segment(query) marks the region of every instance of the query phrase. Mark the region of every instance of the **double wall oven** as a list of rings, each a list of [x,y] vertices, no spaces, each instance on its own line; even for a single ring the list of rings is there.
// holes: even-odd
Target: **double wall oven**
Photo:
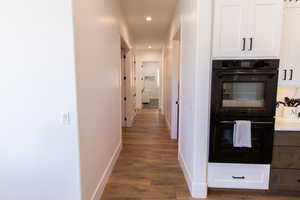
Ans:
[[[278,75],[279,60],[217,60],[213,62],[212,88],[211,117],[210,152],[209,161],[220,163],[240,163],[263,164],[269,164],[272,160],[272,152],[274,128],[274,122]],[[251,132],[252,148],[234,147],[233,142],[233,133],[234,125],[236,120],[244,120],[251,121]]]

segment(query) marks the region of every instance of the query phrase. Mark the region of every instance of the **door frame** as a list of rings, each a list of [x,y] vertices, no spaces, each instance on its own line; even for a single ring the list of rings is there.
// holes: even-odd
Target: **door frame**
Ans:
[[[180,115],[181,90],[181,80],[182,62],[182,58],[181,54],[182,50],[181,35],[181,27],[179,26],[177,31],[173,38],[172,43],[172,71],[171,100],[172,104],[171,111],[171,139],[179,140],[180,136],[180,124],[181,120]]]
[[[156,63],[158,66],[158,72],[159,70],[157,77],[156,77],[158,80],[157,79],[159,86],[158,90],[159,89],[158,99],[159,101],[158,108],[160,111],[161,100],[162,102],[161,97],[161,86],[162,88],[161,81],[161,61],[153,60],[141,60],[142,69],[141,70],[140,75],[141,80],[140,84],[142,89],[140,97],[141,103],[142,109],[143,107],[143,92],[145,80],[144,79],[144,65],[148,63]]]

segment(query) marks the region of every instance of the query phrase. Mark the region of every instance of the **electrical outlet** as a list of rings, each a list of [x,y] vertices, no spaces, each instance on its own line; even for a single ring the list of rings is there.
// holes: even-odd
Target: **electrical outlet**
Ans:
[[[61,124],[66,125],[70,125],[70,113],[68,112],[62,112],[61,115]]]

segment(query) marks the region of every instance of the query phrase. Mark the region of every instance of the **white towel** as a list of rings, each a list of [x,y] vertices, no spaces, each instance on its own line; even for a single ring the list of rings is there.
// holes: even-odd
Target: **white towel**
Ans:
[[[235,121],[233,136],[233,146],[236,147],[245,147],[252,148],[251,131],[251,121]]]

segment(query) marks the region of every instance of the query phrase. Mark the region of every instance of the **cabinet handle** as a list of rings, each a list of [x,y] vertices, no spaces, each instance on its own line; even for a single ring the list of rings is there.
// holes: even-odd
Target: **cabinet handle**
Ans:
[[[290,69],[290,79],[288,80],[293,80],[293,69]]]
[[[246,38],[243,38],[243,46],[242,51],[245,51],[246,49]]]
[[[249,51],[252,51],[253,49],[253,38],[250,38],[250,47]]]
[[[284,71],[284,76],[283,80],[287,80],[287,70],[286,69],[282,71]]]
[[[238,177],[236,176],[232,176],[233,179],[245,179],[245,176]]]

